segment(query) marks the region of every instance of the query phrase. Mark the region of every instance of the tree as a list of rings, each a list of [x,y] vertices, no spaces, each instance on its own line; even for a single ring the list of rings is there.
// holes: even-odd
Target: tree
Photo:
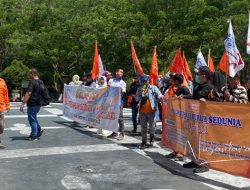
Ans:
[[[17,60],[13,60],[10,66],[6,67],[1,73],[1,74],[6,81],[7,82],[13,87],[11,88],[20,89],[21,85],[21,83],[23,80],[27,80],[28,68],[28,67],[23,64],[22,61]]]

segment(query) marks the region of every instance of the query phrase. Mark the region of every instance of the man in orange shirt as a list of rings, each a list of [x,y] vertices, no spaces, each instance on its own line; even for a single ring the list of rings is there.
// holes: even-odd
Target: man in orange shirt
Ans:
[[[151,146],[154,141],[155,127],[154,118],[155,120],[155,114],[158,108],[158,103],[159,101],[163,96],[157,87],[149,84],[149,77],[148,75],[144,75],[140,77],[141,86],[138,89],[135,96],[135,100],[140,103],[139,104],[139,114],[141,125],[142,142],[139,149],[143,149],[147,147],[147,124],[149,125],[150,133],[150,142]]]
[[[3,134],[4,129],[5,125],[4,116],[5,107],[7,111],[8,113],[10,109],[10,104],[8,94],[8,90],[7,86],[5,82],[1,77],[0,80],[0,134]],[[1,143],[1,137],[0,140],[0,149],[4,149],[6,147],[2,144]]]

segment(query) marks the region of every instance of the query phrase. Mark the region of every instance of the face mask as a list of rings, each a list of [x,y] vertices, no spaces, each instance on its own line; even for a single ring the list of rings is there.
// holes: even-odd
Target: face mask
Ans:
[[[195,78],[195,82],[199,84],[200,84],[200,79],[199,75],[196,75]]]

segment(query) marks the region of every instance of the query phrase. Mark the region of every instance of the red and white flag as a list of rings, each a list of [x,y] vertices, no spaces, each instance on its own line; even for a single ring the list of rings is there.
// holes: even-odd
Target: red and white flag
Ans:
[[[234,77],[237,72],[244,68],[244,62],[241,57],[240,53],[236,45],[235,41],[235,37],[233,31],[233,29],[232,24],[230,19],[229,23],[228,34],[226,40],[224,41],[225,49],[227,54],[228,60],[229,66],[228,64],[229,75],[230,77]]]
[[[250,11],[249,14],[249,22],[248,29],[247,42],[247,54],[250,54]]]

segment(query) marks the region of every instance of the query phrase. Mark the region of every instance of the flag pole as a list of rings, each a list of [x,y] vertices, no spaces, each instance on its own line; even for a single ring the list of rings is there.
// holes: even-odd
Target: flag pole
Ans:
[[[226,85],[226,90],[228,87],[228,79],[229,69],[228,65],[229,67],[228,62],[228,56],[226,51],[226,70],[227,68],[226,73],[226,81],[225,79]],[[229,22],[229,26],[231,22],[231,16],[230,15],[228,22]]]
[[[183,71],[185,70],[184,61],[183,59],[185,55],[184,50],[182,56],[182,61]],[[183,74],[184,74],[185,73],[183,73]]]
[[[209,47],[208,55],[208,59],[207,64],[210,69],[209,61],[210,57],[210,49]]]
[[[136,70],[135,64],[133,64],[134,71],[135,75],[137,73]],[[130,45],[133,44],[132,38],[130,41]]]

